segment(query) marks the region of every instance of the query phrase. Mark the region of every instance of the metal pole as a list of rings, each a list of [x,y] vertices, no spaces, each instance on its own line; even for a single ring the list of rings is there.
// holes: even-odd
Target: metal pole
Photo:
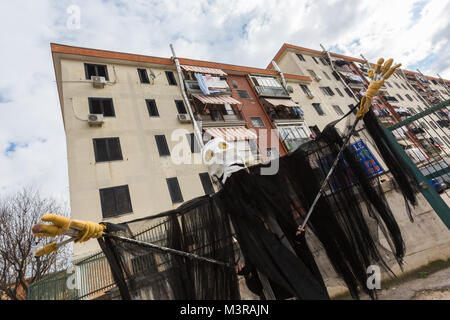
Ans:
[[[301,228],[304,228],[310,217],[327,184],[337,165],[344,151],[344,150],[355,130],[360,118],[357,117],[354,122],[347,137],[338,153],[338,154],[332,166],[329,171],[318,192],[302,224],[301,223]]]
[[[190,253],[166,247],[160,246],[154,244],[133,239],[108,233],[106,233],[102,236],[114,239],[119,240],[133,244],[150,248],[162,253],[170,253],[185,257],[215,264],[226,267],[231,269],[235,269],[235,267],[227,263],[210,258],[205,257]]]
[[[182,96],[185,102],[193,124],[194,130],[194,134],[201,148],[203,148],[204,145],[201,132],[198,125],[193,113],[192,108],[189,101],[185,91],[184,81],[183,78],[180,65],[178,58],[177,58],[172,44],[170,44],[170,46],[177,71],[180,84],[180,91],[181,89]]]

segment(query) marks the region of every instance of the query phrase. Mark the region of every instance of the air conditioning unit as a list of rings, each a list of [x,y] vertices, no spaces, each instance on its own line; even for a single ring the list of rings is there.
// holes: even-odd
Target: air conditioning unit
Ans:
[[[88,122],[89,126],[94,126],[98,127],[102,126],[104,122],[103,115],[104,114],[88,114]]]
[[[318,82],[319,82],[323,79],[319,76],[315,76],[315,80]]]
[[[288,92],[289,93],[293,93],[294,91],[293,87],[288,85],[286,88]]]
[[[191,122],[191,119],[189,114],[178,114],[178,121],[182,123],[186,123]]]
[[[96,88],[104,88],[106,81],[105,77],[97,76],[91,76],[91,79],[93,83],[93,87]]]
[[[314,97],[314,95],[309,93],[308,92],[307,96],[309,99],[313,99]]]

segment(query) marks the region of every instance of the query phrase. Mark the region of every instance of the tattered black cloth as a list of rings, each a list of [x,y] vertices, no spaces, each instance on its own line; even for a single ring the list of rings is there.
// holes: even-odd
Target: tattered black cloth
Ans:
[[[296,235],[297,228],[303,220],[343,142],[347,130],[337,128],[337,122],[327,126],[318,138],[303,145],[290,154],[273,161],[279,161],[279,169],[275,175],[263,175],[261,171],[274,163],[257,165],[234,173],[218,193],[189,201],[177,209],[160,215],[125,223],[120,231],[117,225],[108,225],[107,232],[127,235],[137,239],[235,264],[237,251],[241,252],[248,263],[289,296],[301,299],[328,299],[327,290],[304,233]],[[389,271],[389,266],[380,252],[377,234],[369,225],[374,223],[383,233],[399,265],[406,251],[399,227],[391,211],[381,187],[379,173],[367,169],[352,143],[345,150],[343,158],[332,176],[309,221],[308,226],[319,241],[336,273],[341,277],[354,298],[358,298],[358,290],[362,290],[375,299],[376,293],[366,287],[367,268],[374,263]],[[236,275],[233,269],[170,254],[154,252],[144,247],[105,237],[99,241],[109,261],[122,298],[159,299],[239,299],[239,291]],[[415,204],[416,183],[408,171],[403,170],[401,161],[391,150],[388,139],[371,110],[360,125],[352,142],[359,142],[361,135],[377,151],[396,180],[400,191],[411,204]],[[348,121],[354,120],[354,115],[350,113]],[[233,230],[237,241],[233,243]]]

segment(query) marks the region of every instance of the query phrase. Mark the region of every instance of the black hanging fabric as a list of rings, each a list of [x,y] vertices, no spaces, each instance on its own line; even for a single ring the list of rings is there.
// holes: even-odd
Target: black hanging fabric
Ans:
[[[183,251],[213,258],[234,265],[238,252],[271,283],[289,296],[300,299],[329,299],[321,273],[308,244],[309,238],[303,233],[297,236],[296,232],[312,203],[348,132],[350,126],[339,126],[337,121],[327,126],[317,138],[302,145],[292,153],[266,164],[262,164],[233,173],[218,193],[188,201],[177,209],[162,214],[124,223],[125,231],[115,231],[113,226],[107,228],[108,232],[119,234]],[[363,138],[381,157],[398,184],[399,188],[412,205],[416,203],[415,194],[417,190],[414,179],[396,155],[372,111],[370,111],[359,126],[321,197],[307,225],[319,241],[333,268],[348,288],[354,298],[358,298],[360,289],[375,299],[376,292],[367,288],[367,267],[375,263],[390,272],[390,261],[385,260],[378,238],[378,227],[390,246],[392,254],[400,265],[406,251],[400,229],[387,202],[377,172],[367,168],[353,146]],[[148,248],[114,239],[101,242],[123,298],[158,299],[239,299],[239,291],[236,274],[232,269],[171,254],[155,252]],[[263,174],[264,170],[278,162],[279,167],[276,174]],[[346,118],[351,124],[356,116],[350,112]],[[232,242],[235,235],[237,243]]]

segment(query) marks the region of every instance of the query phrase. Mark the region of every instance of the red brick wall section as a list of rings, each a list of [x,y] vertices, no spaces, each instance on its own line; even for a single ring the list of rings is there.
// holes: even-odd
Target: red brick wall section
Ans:
[[[273,124],[265,110],[250,82],[251,80],[247,76],[231,75],[227,75],[227,81],[232,91],[232,97],[241,102],[241,113],[245,119],[246,127],[250,129],[254,129],[258,135],[258,146],[260,141],[259,137],[261,129],[267,130],[267,147],[271,147],[270,134],[272,134],[272,130],[276,130]],[[265,128],[255,128],[252,124],[250,117],[260,117],[264,124]],[[249,99],[240,98],[238,94],[237,90],[246,90],[251,98]],[[278,142],[279,146],[277,146],[281,155],[287,154],[286,150],[279,139]],[[267,156],[266,147],[262,148],[260,146],[260,152],[264,161],[269,160]],[[234,88],[232,83],[233,79],[237,84],[237,88]]]

